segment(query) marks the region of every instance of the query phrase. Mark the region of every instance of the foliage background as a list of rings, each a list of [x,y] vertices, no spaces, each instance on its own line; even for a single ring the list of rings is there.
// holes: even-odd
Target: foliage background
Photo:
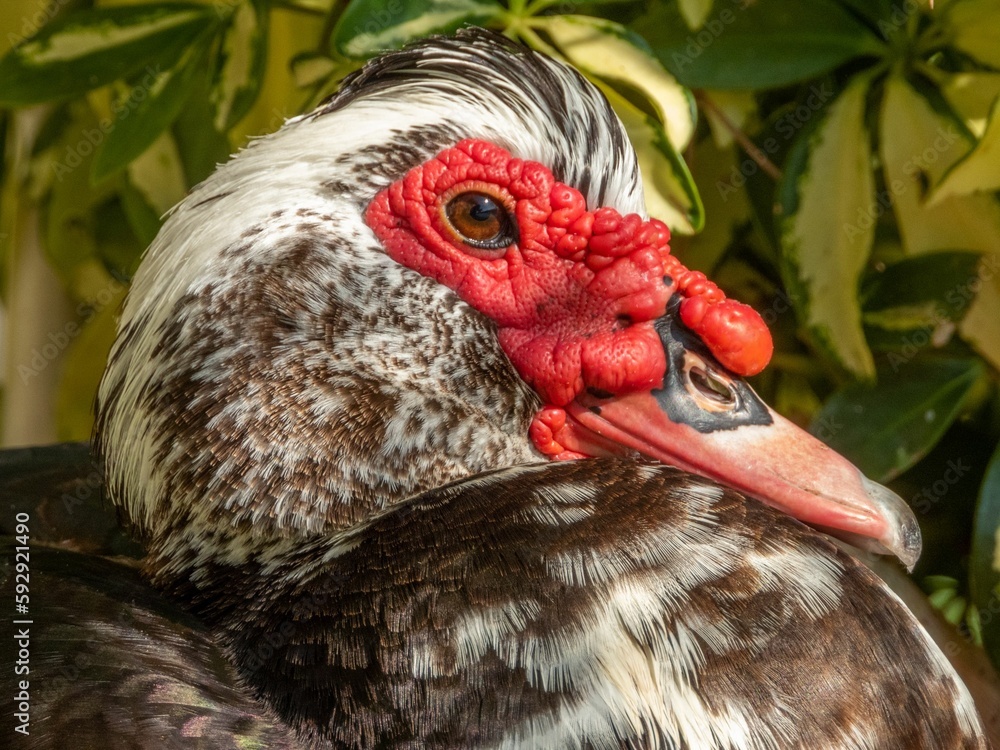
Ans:
[[[0,21],[0,288],[3,308],[3,442],[9,445],[89,438],[93,397],[129,278],[166,211],[233,151],[319,101],[368,57],[423,35],[473,24],[488,26],[575,65],[604,90],[628,128],[643,167],[649,212],[671,224],[674,253],[762,312],[776,339],[774,363],[753,383],[763,397],[908,499],[921,520],[926,550],[916,575],[944,615],[1000,664],[1000,450],[1000,398],[996,384],[1000,358],[1000,0],[706,0],[575,2],[548,0],[191,0],[7,0]]]

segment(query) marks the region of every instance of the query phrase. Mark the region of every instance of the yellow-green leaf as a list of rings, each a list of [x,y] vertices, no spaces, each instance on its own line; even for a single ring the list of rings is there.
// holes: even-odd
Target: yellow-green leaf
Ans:
[[[691,171],[704,204],[705,228],[692,237],[674,242],[676,254],[692,269],[703,271],[711,277],[714,269],[733,240],[733,227],[751,219],[749,202],[741,180],[738,187],[733,175],[740,176],[734,148],[719,148],[712,138],[703,138],[696,144],[692,162]]]
[[[307,52],[296,56],[290,63],[296,86],[303,88],[314,85],[330,76],[337,67],[337,63],[328,56],[313,52]]]
[[[214,126],[217,131],[226,132],[247,113],[252,106],[260,90],[265,72],[268,41],[268,8],[265,0],[246,0],[237,6],[232,18],[231,26],[224,37],[212,90],[211,100],[216,110]]]
[[[686,23],[690,29],[695,30],[699,29],[704,23],[712,9],[713,5],[713,0],[679,0],[678,4],[680,12]]]
[[[996,591],[1000,581],[1000,445],[998,445],[988,465],[980,490],[974,525],[972,549],[969,567],[972,598],[979,610],[993,614],[982,623],[982,635],[985,647],[995,662],[1000,660],[1000,620],[995,615]]]
[[[933,192],[927,205],[934,205],[951,196],[980,192],[995,191],[1000,189],[1000,96],[993,104],[986,129],[976,147],[952,166]]]
[[[123,208],[135,234],[144,247],[148,245],[159,231],[162,217],[183,198],[186,191],[184,170],[174,137],[168,132],[164,132],[150,147],[127,166],[127,178],[123,183],[120,193]]]
[[[969,343],[996,368],[1000,368],[1000,255],[993,254],[984,256],[983,268],[977,278],[970,280],[970,290],[977,287],[980,291],[975,297],[965,318],[959,326],[959,331],[963,338]]]
[[[207,34],[187,48],[174,67],[164,70],[151,66],[129,91],[114,103],[115,120],[105,130],[106,136],[97,149],[92,167],[92,179],[96,182],[121,169],[147,149],[166,128],[176,119],[195,87],[197,75],[213,38]]]
[[[686,164],[673,148],[659,122],[645,114],[608,86],[599,84],[621,120],[635,149],[643,181],[646,207],[649,215],[663,221],[674,231],[683,234],[691,234],[700,230],[704,221],[704,211],[699,194]]]
[[[143,154],[129,165],[128,170],[129,181],[142,195],[147,203],[162,216],[184,197],[186,189],[183,166],[174,138],[168,133],[162,133]]]
[[[946,170],[969,150],[970,145],[954,122],[935,112],[927,101],[902,78],[891,77],[886,81],[880,124],[880,149],[885,170],[887,187],[897,218],[906,251],[911,254],[947,249],[961,249],[988,252],[1000,251],[1000,209],[993,200],[985,196],[955,196],[931,206],[925,204],[926,190],[940,180]]]
[[[466,24],[486,25],[493,19],[504,13],[504,9],[494,0],[395,0],[388,2],[381,0],[355,0],[348,4],[333,33],[331,41],[333,50],[351,58],[365,58],[401,46],[411,40],[435,33],[446,33]]]
[[[957,113],[961,115],[970,131],[980,138],[985,131],[992,105],[1000,94],[1000,73],[969,72],[950,75],[941,87],[942,93]]]
[[[715,108],[704,107],[703,112],[709,125],[716,144],[721,148],[731,145],[734,141],[732,126],[742,129],[749,118],[756,110],[757,106],[756,99],[752,91],[737,91],[716,90],[703,92],[705,96]]]
[[[690,141],[696,122],[696,108],[690,91],[678,83],[655,57],[642,38],[619,24],[587,16],[562,16],[541,17],[538,22],[568,61],[591,76],[599,78],[618,90],[635,91],[647,100],[662,124],[671,143],[677,151],[683,150]]]
[[[925,99],[902,78],[891,77],[886,81],[880,123],[880,147],[888,195],[891,199],[906,252],[913,255],[942,250],[968,250],[984,254],[980,272],[954,292],[951,298],[955,306],[972,304],[959,329],[961,335],[995,366],[1000,365],[1000,205],[991,194],[951,195],[929,206],[924,200],[927,186],[936,183],[950,166],[969,150],[971,145],[956,125],[945,116],[937,113]]]
[[[975,58],[980,62],[995,68],[1000,68],[1000,44],[998,44],[997,31],[1000,26],[1000,4],[994,0],[958,0],[948,5],[945,14],[945,26],[950,34],[953,46]]]
[[[94,268],[100,269],[99,254],[94,235],[93,209],[113,195],[114,189],[111,179],[96,186],[91,184],[89,177],[90,169],[96,147],[104,137],[101,122],[85,102],[78,102],[70,106],[71,121],[45,156],[46,169],[51,175],[51,191],[42,211],[45,224],[45,247],[47,258],[68,290],[78,299],[88,298],[101,283],[94,284]]]
[[[151,57],[180,49],[212,27],[218,17],[209,6],[186,3],[158,3],[114,8],[98,8],[71,14],[39,28],[34,36],[15,47],[0,60],[0,102],[21,105],[71,96],[128,76],[134,72],[152,64]]]
[[[125,285],[106,274],[104,284],[86,303],[80,323],[74,322],[74,338],[66,352],[62,373],[56,396],[56,426],[58,439],[62,441],[81,441],[91,438],[93,419],[92,407],[99,382],[107,363],[107,357],[115,336],[115,324],[126,289]]]
[[[816,340],[849,371],[866,379],[874,375],[874,362],[863,334],[857,284],[870,254],[874,235],[875,192],[868,132],[865,123],[865,101],[870,80],[865,76],[856,77],[832,104],[812,131],[805,132],[792,147],[778,191],[782,209],[779,227],[789,286],[800,291],[805,322]]]

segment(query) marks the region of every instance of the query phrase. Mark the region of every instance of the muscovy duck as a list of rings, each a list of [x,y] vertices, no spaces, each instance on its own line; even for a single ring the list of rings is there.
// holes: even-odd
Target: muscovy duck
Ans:
[[[598,90],[570,68],[485,31],[468,30],[387,54],[351,76],[327,103],[255,142],[200,185],[173,211],[135,276],[99,395],[96,443],[108,495],[147,550],[139,573],[120,561],[39,549],[34,600],[33,722],[27,747],[578,748],[951,750],[988,747],[972,701],[946,660],[901,603],[873,574],[804,522],[914,564],[921,544],[913,515],[901,500],[764,405],[742,378],[766,366],[771,344],[760,317],[670,256],[666,226],[645,216],[637,161],[620,123]]]

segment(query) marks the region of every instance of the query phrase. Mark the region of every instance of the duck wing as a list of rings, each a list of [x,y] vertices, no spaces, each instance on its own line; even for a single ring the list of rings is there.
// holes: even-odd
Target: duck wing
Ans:
[[[317,728],[338,747],[603,747],[699,749],[750,748],[949,750],[987,747],[972,701],[937,647],[883,582],[817,532],[754,500],[677,470],[617,458],[507,468],[424,493],[341,536],[307,545],[285,568],[261,566],[258,586],[242,597],[238,614],[208,601],[249,680],[293,726]]]

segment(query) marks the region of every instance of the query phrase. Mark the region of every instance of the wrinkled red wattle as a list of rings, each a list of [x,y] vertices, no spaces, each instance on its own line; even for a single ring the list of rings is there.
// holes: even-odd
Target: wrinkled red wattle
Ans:
[[[394,260],[455,290],[461,298],[498,324],[500,343],[518,371],[548,405],[565,406],[587,387],[614,394],[655,388],[661,384],[667,363],[652,321],[663,315],[669,297],[676,289],[685,296],[680,315],[725,366],[742,375],[764,368],[771,336],[755,311],[728,299],[702,275],[688,271],[669,252],[669,229],[661,222],[602,208],[588,213],[582,193],[555,180],[550,171],[539,163],[517,159],[502,149],[483,141],[465,140],[414,169],[377,195],[366,212],[366,221]],[[493,259],[470,249],[454,236],[442,216],[442,205],[452,196],[472,189],[508,197],[519,228],[519,240]]]

